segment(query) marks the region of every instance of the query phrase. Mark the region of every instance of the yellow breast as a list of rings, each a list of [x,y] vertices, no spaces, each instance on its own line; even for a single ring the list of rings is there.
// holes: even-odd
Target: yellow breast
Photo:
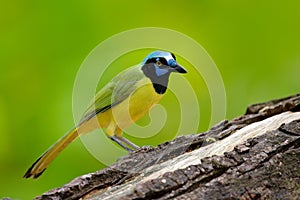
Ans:
[[[84,123],[80,129],[85,133],[93,130],[100,127],[105,129],[108,136],[117,135],[121,135],[123,129],[129,126],[133,123],[138,120],[149,112],[152,107],[160,101],[163,95],[156,93],[151,82],[147,77],[137,83],[137,89],[127,98],[122,102],[103,113],[99,113],[95,118],[91,119],[87,122]]]

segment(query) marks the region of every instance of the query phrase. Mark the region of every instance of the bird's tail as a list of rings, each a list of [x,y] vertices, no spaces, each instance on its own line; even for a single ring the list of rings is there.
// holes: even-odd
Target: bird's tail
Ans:
[[[44,171],[53,160],[58,156],[61,151],[65,148],[74,140],[78,137],[78,135],[77,128],[74,128],[74,129],[64,136],[52,146],[41,156],[37,159],[27,171],[23,177],[26,178],[30,178],[32,175],[33,177],[34,178],[38,178]]]

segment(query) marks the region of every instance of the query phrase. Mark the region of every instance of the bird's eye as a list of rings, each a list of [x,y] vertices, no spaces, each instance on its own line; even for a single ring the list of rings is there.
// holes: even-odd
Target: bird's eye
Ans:
[[[163,64],[159,61],[157,61],[156,64],[157,66],[161,66]]]

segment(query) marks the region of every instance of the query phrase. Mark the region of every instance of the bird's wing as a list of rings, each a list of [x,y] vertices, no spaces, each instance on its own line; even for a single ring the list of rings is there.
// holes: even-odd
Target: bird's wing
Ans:
[[[99,113],[104,112],[116,105],[120,103],[128,97],[133,92],[134,92],[137,87],[136,83],[145,77],[140,67],[133,67],[135,68],[130,68],[122,72],[115,77],[97,93],[94,99],[85,112],[79,124],[90,119]]]

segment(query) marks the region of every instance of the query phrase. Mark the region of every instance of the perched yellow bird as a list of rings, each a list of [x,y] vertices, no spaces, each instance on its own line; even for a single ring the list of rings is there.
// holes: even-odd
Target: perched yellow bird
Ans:
[[[171,52],[158,51],[154,51],[147,56],[139,66],[127,69],[119,74],[115,77],[97,93],[92,104],[88,108],[77,126],[53,145],[41,156],[37,160],[25,173],[24,178],[35,178],[39,177],[53,160],[63,149],[80,135],[90,132],[98,128],[103,128],[109,138],[128,151],[139,148],[139,147],[122,136],[122,129],[126,128],[149,112],[152,107],[159,102],[166,90],[171,72],[186,73],[187,71],[176,62],[176,57]]]

